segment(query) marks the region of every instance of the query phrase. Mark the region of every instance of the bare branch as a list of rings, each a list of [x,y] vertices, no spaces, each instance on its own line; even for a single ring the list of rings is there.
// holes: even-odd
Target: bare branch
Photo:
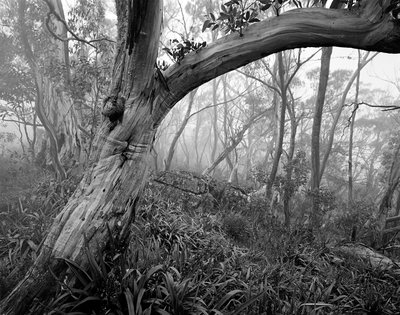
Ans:
[[[364,102],[353,102],[349,104],[344,105],[347,106],[351,106],[355,105],[357,106],[364,105],[373,108],[379,108],[383,111],[399,110],[400,108],[400,106],[398,105],[387,105],[371,104]]]
[[[295,69],[290,76],[287,81],[284,87],[284,91],[286,91],[288,88],[293,79],[301,67],[303,65],[313,58],[317,53],[321,51],[321,49],[318,49],[318,50],[306,59],[304,61],[300,61],[300,53],[299,51],[298,60],[296,64]]]
[[[107,38],[101,38],[88,41],[79,37],[79,36],[72,31],[66,22],[55,10],[50,0],[43,0],[47,5],[50,11],[48,13],[46,17],[45,24],[48,30],[51,34],[54,37],[59,40],[64,42],[72,40],[75,40],[86,44],[96,49],[98,48],[91,43],[93,43],[101,41],[108,41],[114,43],[116,42]],[[66,29],[72,36],[73,37],[63,38],[58,35],[52,30],[50,24],[49,26],[51,19],[51,15],[52,15],[65,26]]]
[[[18,124],[23,124],[23,125],[39,127],[43,127],[43,125],[37,124],[32,123],[20,120],[8,119],[1,119],[1,121],[6,122],[10,122]]]
[[[274,86],[261,79],[256,77],[256,76],[246,73],[238,69],[235,71],[247,77],[257,81],[266,86],[270,89],[275,91],[276,92],[280,95],[281,95],[281,91],[277,88]]]
[[[245,93],[244,93],[246,90],[245,91],[241,93],[237,96],[229,100],[222,102],[211,105],[206,106],[197,111],[192,113],[188,118],[189,119],[195,115],[207,109],[215,107],[226,104],[232,102],[237,99],[245,95]]]

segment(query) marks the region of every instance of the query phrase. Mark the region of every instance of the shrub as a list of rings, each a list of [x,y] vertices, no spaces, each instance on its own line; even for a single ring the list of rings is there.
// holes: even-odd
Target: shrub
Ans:
[[[222,229],[227,235],[235,240],[240,242],[244,242],[248,241],[251,235],[249,224],[247,219],[242,215],[235,213],[231,213],[223,216],[222,221]]]
[[[397,269],[389,270],[373,268],[367,263],[339,253],[326,246],[323,235],[329,228],[312,230],[303,224],[296,225],[289,229],[272,216],[266,215],[263,200],[251,203],[239,211],[220,210],[218,214],[199,212],[189,208],[196,205],[188,196],[178,199],[164,194],[160,186],[149,185],[146,189],[137,214],[136,222],[132,225],[130,244],[120,244],[113,237],[101,257],[95,257],[86,249],[90,269],[85,270],[73,262],[65,259],[69,272],[77,278],[73,286],[67,286],[65,279],[58,279],[58,290],[56,296],[50,297],[48,314],[72,313],[83,314],[236,314],[397,314],[400,307],[400,298],[398,292],[400,277]],[[355,212],[348,216],[337,217],[330,226],[338,233],[347,233],[352,225],[367,219],[371,209],[368,205],[356,204],[351,210]],[[0,290],[12,284],[0,280]],[[9,274],[9,269],[0,269],[0,277]],[[187,203],[181,203],[186,198]]]
[[[43,171],[36,170],[33,174],[28,172],[20,179],[15,179],[16,183],[27,175],[29,177],[35,175],[35,179],[32,178],[27,182],[33,185],[30,187],[20,188],[12,193],[7,200],[7,206],[0,209],[0,283],[2,283],[2,288],[0,288],[0,298],[6,294],[25,274],[28,269],[36,258],[36,252],[50,225],[54,217],[65,204],[75,188],[77,182],[77,178],[71,178],[59,183],[53,178],[51,174]]]

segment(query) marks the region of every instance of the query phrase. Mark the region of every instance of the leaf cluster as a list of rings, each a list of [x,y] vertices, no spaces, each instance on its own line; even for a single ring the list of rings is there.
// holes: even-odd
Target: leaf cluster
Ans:
[[[174,62],[178,63],[183,60],[186,54],[187,54],[194,51],[195,52],[206,46],[206,42],[195,42],[194,39],[190,40],[186,39],[182,39],[182,41],[176,40],[178,39],[172,39],[174,40],[170,40],[170,44],[169,47],[164,47],[162,50],[166,52],[173,60]],[[163,70],[166,69],[166,64],[160,63],[161,67],[159,67]]]
[[[217,18],[213,13],[209,13],[208,19],[204,21],[202,29],[203,32],[209,28],[213,31],[219,29],[223,29],[226,34],[234,32],[239,32],[240,36],[244,35],[243,34],[243,28],[252,23],[261,21],[258,18],[259,10],[257,9],[265,10],[263,5],[261,8],[257,5],[257,2],[255,2],[249,6],[246,6],[246,3],[240,0],[232,0],[234,1],[229,1],[221,5],[221,10]]]
[[[301,1],[295,0],[257,0],[253,1],[241,0],[232,0],[221,4],[219,15],[217,17],[214,13],[210,12],[203,24],[202,30],[203,32],[207,29],[211,29],[213,31],[219,29],[223,30],[226,34],[236,32],[238,32],[242,37],[244,28],[253,23],[259,22],[260,21],[259,17],[262,12],[272,8],[274,9],[276,15],[279,15],[280,10],[285,3],[289,4],[293,4],[297,7],[302,7]]]
[[[309,163],[306,158],[306,154],[303,150],[298,150],[295,157],[283,166],[284,173],[277,176],[274,183],[274,188],[281,192],[285,191],[290,198],[298,189],[306,184],[308,180],[310,170]],[[290,177],[287,176],[291,173]]]

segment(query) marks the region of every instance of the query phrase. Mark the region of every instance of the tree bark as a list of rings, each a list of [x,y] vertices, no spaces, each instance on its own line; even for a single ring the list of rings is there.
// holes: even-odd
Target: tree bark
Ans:
[[[122,241],[129,235],[129,227],[134,218],[135,208],[147,174],[147,162],[157,128],[172,107],[190,91],[213,78],[260,58],[288,48],[335,45],[396,53],[400,51],[400,27],[387,9],[390,4],[390,0],[379,0],[362,1],[359,11],[333,10],[318,8],[294,10],[250,26],[244,30],[243,35],[231,34],[219,39],[209,46],[187,55],[180,63],[173,66],[163,73],[155,68],[162,18],[162,1],[116,0],[116,11],[118,19],[118,41],[109,96],[103,107],[104,120],[96,137],[91,163],[79,186],[62,211],[56,218],[40,249],[37,259],[24,278],[0,304],[0,314],[27,314],[35,298],[39,306],[54,282],[52,274],[62,276],[67,269],[62,259],[71,259],[84,268],[88,268],[88,259],[84,253],[87,246],[95,257],[101,255],[109,240],[109,231]]]

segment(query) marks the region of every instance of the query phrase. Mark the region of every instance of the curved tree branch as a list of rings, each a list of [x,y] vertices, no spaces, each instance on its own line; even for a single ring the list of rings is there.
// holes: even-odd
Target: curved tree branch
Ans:
[[[276,52],[290,48],[336,46],[347,47],[391,53],[400,53],[400,24],[393,18],[391,14],[385,11],[390,1],[386,0],[362,2],[362,6],[357,10],[330,9],[318,8],[296,9],[258,23],[251,25],[243,31],[243,37],[236,33],[230,34],[214,42],[207,47],[189,54],[179,63],[167,69],[164,76],[170,89],[170,99],[155,110],[153,116],[156,122],[164,117],[166,112],[180,99],[190,91],[208,81],[218,76]]]

